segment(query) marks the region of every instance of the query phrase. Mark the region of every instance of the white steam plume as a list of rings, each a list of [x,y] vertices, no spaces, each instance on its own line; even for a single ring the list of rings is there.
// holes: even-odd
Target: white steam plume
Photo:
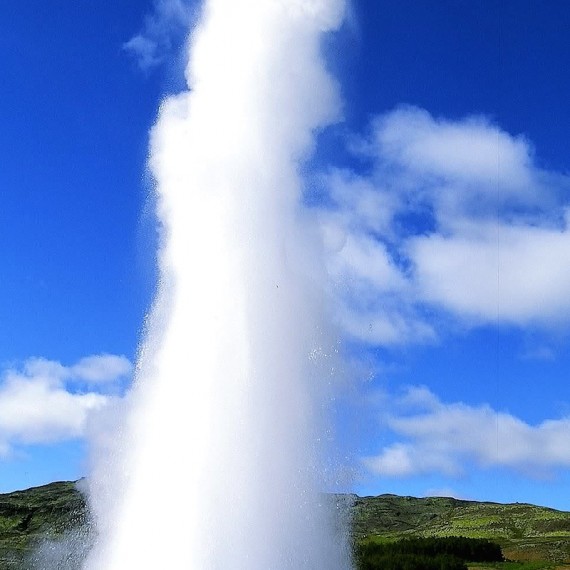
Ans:
[[[314,132],[338,116],[339,100],[335,83],[325,70],[320,52],[321,35],[341,24],[344,0],[210,0],[204,6],[201,22],[192,37],[187,77],[190,90],[165,101],[152,134],[150,166],[157,182],[158,212],[164,233],[160,259],[161,284],[142,351],[123,435],[95,465],[91,483],[99,540],[84,567],[88,570],[124,570],[138,568],[264,570],[342,569],[350,566],[341,540],[333,533],[329,507],[319,505],[320,480],[318,459],[319,419],[327,363],[318,356],[330,347],[323,315],[316,245],[303,225],[299,207],[301,190],[300,165],[312,150]]]

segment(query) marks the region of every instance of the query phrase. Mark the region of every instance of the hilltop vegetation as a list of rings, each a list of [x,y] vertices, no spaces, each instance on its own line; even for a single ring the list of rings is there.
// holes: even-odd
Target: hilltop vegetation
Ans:
[[[534,569],[551,567],[555,564],[570,563],[570,513],[526,504],[503,504],[467,501],[448,498],[419,498],[382,495],[377,497],[343,497],[342,504],[351,503],[353,537],[357,545],[390,543],[404,538],[461,536],[470,538],[487,539],[501,545],[504,557],[511,560],[536,561]],[[73,482],[59,482],[23,491],[0,495],[0,570],[45,569],[33,559],[39,547],[43,549],[42,557],[52,558],[55,568],[73,568],[75,563],[61,562],[66,556],[66,549],[75,549],[79,560],[86,543],[88,514],[83,496]]]
[[[33,553],[39,549],[49,550],[51,545],[55,545],[72,531],[77,535],[85,535],[87,524],[87,510],[83,496],[74,482],[58,482],[36,488],[0,495],[0,570],[20,568],[42,568],[33,559]],[[52,557],[59,555],[57,548],[51,547],[52,552],[47,552],[45,556]],[[63,551],[60,556],[66,557]]]
[[[356,540],[371,539],[393,540],[409,537],[434,537],[459,536],[493,540],[501,545],[505,558],[512,560],[541,560],[559,563],[570,562],[570,513],[522,503],[508,504],[468,501],[449,498],[419,498],[382,495],[377,497],[355,498],[353,508],[353,532]]]

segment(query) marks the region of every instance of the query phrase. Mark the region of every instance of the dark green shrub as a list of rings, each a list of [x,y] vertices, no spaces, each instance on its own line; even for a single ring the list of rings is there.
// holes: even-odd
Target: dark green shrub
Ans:
[[[429,570],[462,570],[466,568],[464,562],[491,562],[504,561],[500,546],[486,539],[473,539],[462,537],[445,537],[443,538],[409,538],[390,543],[365,542],[357,546],[355,554],[358,570],[414,570],[422,568]]]

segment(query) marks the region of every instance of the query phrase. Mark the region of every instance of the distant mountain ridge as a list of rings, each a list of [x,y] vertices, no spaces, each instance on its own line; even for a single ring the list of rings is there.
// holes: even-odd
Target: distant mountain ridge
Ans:
[[[371,537],[383,540],[392,540],[413,536],[462,536],[474,538],[489,538],[501,544],[505,556],[510,559],[545,560],[561,563],[570,561],[570,512],[521,503],[507,504],[471,501],[440,497],[418,498],[386,494],[374,497],[359,497],[355,495],[335,495],[339,509],[348,509],[352,522],[352,532],[356,541]],[[71,532],[85,535],[88,515],[84,497],[74,482],[58,482],[34,488],[0,495],[0,570],[31,568],[37,567],[24,562],[36,545],[45,540],[57,541]]]

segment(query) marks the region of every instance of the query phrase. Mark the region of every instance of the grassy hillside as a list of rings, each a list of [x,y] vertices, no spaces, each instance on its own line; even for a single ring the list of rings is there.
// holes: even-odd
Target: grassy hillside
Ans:
[[[356,540],[392,540],[412,536],[434,537],[449,536],[460,536],[491,539],[501,544],[505,556],[512,560],[541,560],[559,564],[570,563],[570,513],[526,504],[504,504],[465,501],[449,498],[419,498],[383,495],[376,497],[343,497],[342,503],[351,503],[354,536]],[[83,496],[72,482],[59,482],[23,491],[0,495],[0,570],[33,569],[45,570],[40,564],[35,563],[30,553],[37,552],[38,546],[43,548],[42,556],[54,560],[53,568],[74,568],[74,563],[62,562],[66,549],[81,549],[80,543],[84,543],[85,532],[69,532],[74,529],[85,529],[87,520],[87,513]],[[58,550],[57,543],[63,540],[65,545]]]
[[[560,563],[570,562],[570,513],[522,503],[506,504],[466,501],[449,498],[419,498],[382,495],[377,497],[356,498],[353,507],[353,530],[356,538],[375,537],[382,540],[402,538],[408,536],[460,536],[491,539],[501,544],[505,557],[514,560],[547,560]]]
[[[69,482],[59,482],[39,487],[7,494],[0,494],[0,570],[25,567],[27,569],[35,566],[29,557],[35,549],[51,540],[56,541],[62,538],[72,529],[84,528],[87,520],[87,513],[84,500],[75,483]]]

